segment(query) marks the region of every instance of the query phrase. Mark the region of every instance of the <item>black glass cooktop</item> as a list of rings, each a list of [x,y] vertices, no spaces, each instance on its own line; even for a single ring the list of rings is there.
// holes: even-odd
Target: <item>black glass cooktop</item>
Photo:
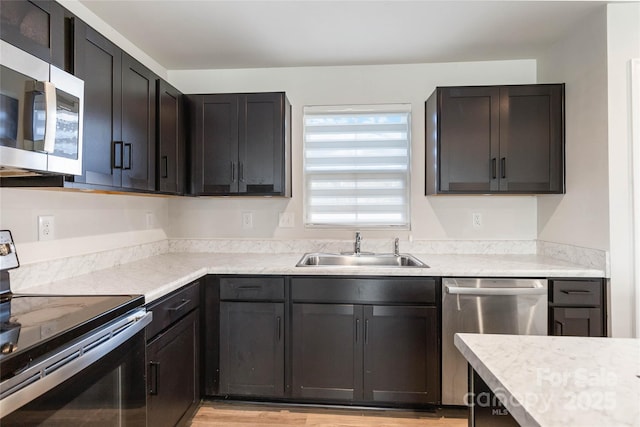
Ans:
[[[45,354],[64,346],[64,344],[116,318],[132,309],[144,305],[144,296],[51,296],[18,294],[9,296],[0,301],[0,381],[8,378],[28,366],[30,362]]]

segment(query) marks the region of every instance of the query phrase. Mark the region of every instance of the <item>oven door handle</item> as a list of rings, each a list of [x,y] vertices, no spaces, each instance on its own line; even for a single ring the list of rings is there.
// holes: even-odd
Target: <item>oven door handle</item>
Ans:
[[[547,289],[541,287],[529,288],[473,288],[465,287],[445,286],[445,293],[453,295],[482,296],[512,296],[535,295],[547,295]]]
[[[92,332],[77,340],[60,352],[46,356],[8,380],[0,383],[0,418],[7,415],[57,386],[99,360],[143,330],[152,321],[152,313],[142,308],[121,317],[96,331]]]

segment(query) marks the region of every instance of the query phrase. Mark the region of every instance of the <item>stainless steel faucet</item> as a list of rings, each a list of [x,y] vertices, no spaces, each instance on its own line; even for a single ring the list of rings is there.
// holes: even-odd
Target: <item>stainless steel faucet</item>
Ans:
[[[394,254],[395,256],[399,256],[399,239],[397,236],[394,241]]]
[[[361,235],[359,231],[357,233],[356,231],[355,237],[354,254],[356,255],[360,255],[361,249]]]

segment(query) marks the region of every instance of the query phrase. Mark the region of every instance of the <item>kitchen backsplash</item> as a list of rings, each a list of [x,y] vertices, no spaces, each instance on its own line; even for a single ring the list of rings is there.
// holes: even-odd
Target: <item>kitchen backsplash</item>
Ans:
[[[605,270],[608,278],[610,272],[610,267],[609,252],[606,251],[582,247],[538,240],[537,245],[536,254],[543,256],[561,260],[589,267]]]
[[[354,240],[333,240],[311,239],[298,240],[222,239],[169,239],[170,252],[188,252],[261,253],[281,253],[334,252],[352,252],[354,248]],[[417,241],[400,240],[400,252],[416,253],[475,254],[536,254],[536,241],[515,240],[511,241],[503,240],[499,241],[481,240]],[[394,239],[368,239],[364,237],[361,244],[361,252],[392,253],[394,249]]]
[[[160,241],[82,255],[62,258],[44,262],[23,265],[19,268],[10,271],[12,292],[19,292],[29,287],[58,281],[165,253],[297,253],[301,255],[308,252],[346,252],[353,251],[353,240],[280,240],[258,239],[168,239]],[[494,240],[407,241],[400,241],[400,252],[416,254],[468,254],[501,255],[536,255],[558,259],[580,265],[604,270],[609,274],[608,252],[604,251],[543,241],[507,240]],[[388,253],[393,252],[393,239],[366,239],[362,241],[361,251],[365,252]]]
[[[18,268],[10,271],[11,288],[13,292],[17,292],[27,287],[54,282],[127,263],[169,252],[169,243],[167,239],[155,242],[131,246],[113,250],[109,250],[30,264],[22,265]]]

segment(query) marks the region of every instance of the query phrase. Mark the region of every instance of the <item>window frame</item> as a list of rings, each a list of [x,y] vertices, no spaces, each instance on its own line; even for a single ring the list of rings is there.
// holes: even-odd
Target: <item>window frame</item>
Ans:
[[[302,167],[303,183],[303,224],[305,229],[336,229],[351,230],[355,229],[362,230],[411,230],[411,201],[412,139],[412,103],[394,103],[392,104],[359,104],[337,105],[313,105],[303,106],[303,118],[302,123],[303,141],[302,153],[303,163]],[[313,223],[309,221],[309,195],[307,164],[307,134],[306,117],[309,112],[314,113],[324,113],[328,114],[345,112],[362,113],[407,113],[407,158],[405,204],[406,220],[405,224],[368,224],[346,223],[342,224],[334,223]]]

